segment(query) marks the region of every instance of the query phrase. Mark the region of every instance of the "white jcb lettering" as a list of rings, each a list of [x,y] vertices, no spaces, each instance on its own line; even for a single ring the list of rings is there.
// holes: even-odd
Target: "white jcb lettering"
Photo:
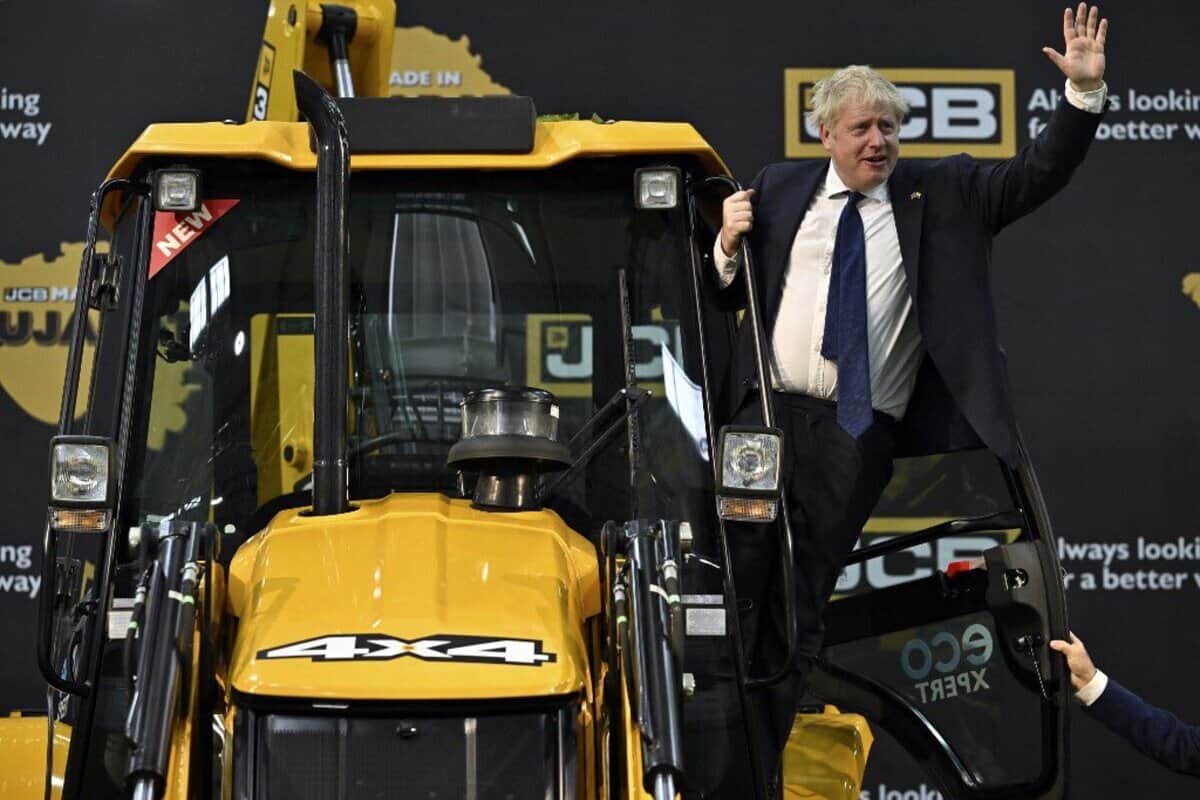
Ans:
[[[976,87],[938,87],[932,92],[933,106],[933,137],[940,139],[984,140],[993,136],[997,129],[997,118],[995,112],[995,100],[991,93],[985,89]]]
[[[956,86],[920,84],[898,86],[898,91],[909,106],[909,113],[898,130],[900,141],[919,140],[952,142],[957,141],[966,142],[985,141],[994,137],[999,129],[999,110],[992,90],[982,85],[973,86],[961,85]],[[805,134],[813,140],[819,139],[819,124],[806,114],[804,121]]]
[[[592,370],[593,331],[591,325],[585,325],[580,332],[580,356],[578,361],[569,362],[559,353],[551,353],[546,356],[546,368],[549,375],[553,378],[561,380],[590,378]]]

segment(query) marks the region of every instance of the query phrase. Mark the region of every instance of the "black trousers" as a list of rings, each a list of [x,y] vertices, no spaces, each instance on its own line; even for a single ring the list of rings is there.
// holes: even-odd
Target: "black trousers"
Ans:
[[[895,421],[876,411],[876,422],[856,440],[837,425],[835,404],[803,395],[774,393],[776,422],[784,434],[782,485],[791,520],[794,539],[795,586],[784,588],[779,563],[779,536],[775,526],[738,524],[727,527],[744,641],[753,677],[777,672],[786,657],[786,632],[781,591],[794,591],[799,625],[798,655],[790,678],[772,689],[753,692],[754,713],[751,724],[766,775],[775,776],[812,660],[818,654],[823,636],[822,614],[845,560],[892,475]],[[733,418],[739,424],[762,424],[756,391]]]

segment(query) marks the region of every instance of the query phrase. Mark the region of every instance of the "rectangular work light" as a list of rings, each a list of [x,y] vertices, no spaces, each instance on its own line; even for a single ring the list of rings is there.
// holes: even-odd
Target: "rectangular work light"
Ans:
[[[101,532],[107,529],[114,498],[113,450],[111,441],[103,437],[62,435],[51,438],[49,489],[49,505],[51,524],[55,529],[70,532]]]
[[[723,519],[752,522],[771,522],[777,517],[778,509],[783,443],[781,430],[774,428],[744,426],[724,426],[719,435],[719,465],[718,510]]]
[[[680,172],[677,168],[662,167],[658,168],[643,168],[635,171],[635,207],[640,210],[653,209],[665,210],[677,207],[679,199]]]
[[[154,175],[154,206],[156,211],[189,212],[198,210],[200,206],[200,172],[194,169],[178,168],[158,170]]]

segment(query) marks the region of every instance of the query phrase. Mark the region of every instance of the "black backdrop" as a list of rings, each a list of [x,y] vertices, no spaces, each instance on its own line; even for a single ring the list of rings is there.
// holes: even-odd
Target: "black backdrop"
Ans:
[[[1063,553],[1072,621],[1102,668],[1148,698],[1200,723],[1200,694],[1193,678],[1200,656],[1193,621],[1200,604],[1200,493],[1195,466],[1200,455],[1200,285],[1195,185],[1200,175],[1200,111],[1187,109],[1192,91],[1200,96],[1194,35],[1200,12],[1192,3],[1124,0],[1103,7],[1112,22],[1109,47],[1110,125],[1067,191],[999,238],[993,278],[1022,422],[1059,534],[1072,549]],[[151,121],[243,119],[266,3],[230,0],[195,5],[99,1],[53,10],[29,0],[0,0],[0,170],[0,281],[6,296],[0,337],[0,435],[5,445],[0,477],[0,633],[8,649],[0,670],[0,710],[39,706],[41,685],[32,660],[37,561],[43,516],[47,406],[60,390],[63,359],[46,357],[62,348],[21,340],[18,313],[29,309],[36,329],[55,305],[19,304],[14,287],[73,285],[77,244],[83,238],[88,195],[126,145]],[[398,8],[398,27],[425,26],[475,53],[493,82],[535,98],[539,111],[596,112],[608,118],[693,121],[744,182],[764,163],[786,156],[784,70],[868,62],[881,68],[942,70],[1007,70],[1016,77],[1012,102],[995,113],[1015,117],[1015,145],[1028,141],[1031,117],[1047,117],[1044,99],[1063,82],[1039,47],[1061,45],[1061,8],[1054,3],[932,0],[870,4],[639,2],[616,0],[592,5],[415,1]],[[1076,797],[1174,796],[1197,791],[1193,780],[1169,775],[1079,714],[1074,724],[1073,779]],[[864,787],[871,799],[922,798],[920,777],[881,758]],[[1177,589],[1122,589],[1120,574],[1177,571],[1188,579]],[[1177,559],[1144,546],[1181,542]],[[13,359],[18,350],[40,348],[30,364]],[[1127,544],[1107,551],[1086,544]]]

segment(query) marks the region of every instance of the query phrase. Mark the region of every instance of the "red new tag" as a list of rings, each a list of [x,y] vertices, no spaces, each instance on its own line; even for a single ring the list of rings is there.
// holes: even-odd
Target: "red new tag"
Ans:
[[[152,237],[152,246],[148,274],[151,279],[168,264],[171,260],[196,240],[210,227],[226,213],[239,203],[239,199],[210,199],[202,202],[200,209],[194,212],[156,212]]]

